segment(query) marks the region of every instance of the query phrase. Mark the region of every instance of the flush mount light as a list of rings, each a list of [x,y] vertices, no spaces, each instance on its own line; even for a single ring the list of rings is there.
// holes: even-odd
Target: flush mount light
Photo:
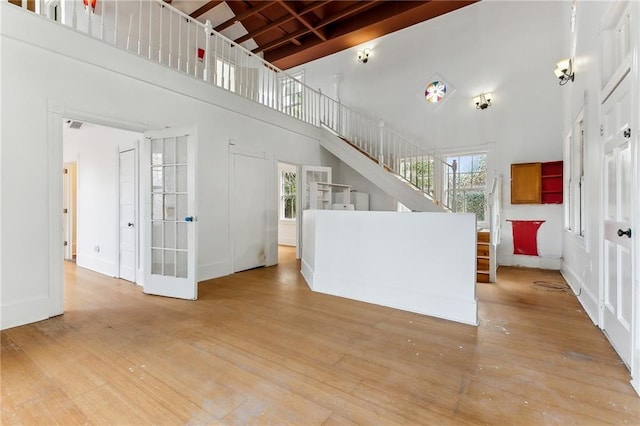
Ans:
[[[488,106],[492,105],[493,94],[491,93],[483,93],[473,98],[473,101],[476,107],[476,109],[480,109],[483,110],[487,108],[488,108]]]
[[[365,50],[359,51],[357,53],[357,61],[361,63],[367,63],[371,50],[368,48],[363,49]]]
[[[569,81],[574,81],[573,62],[571,58],[561,60],[557,63],[554,72],[557,78],[559,78],[559,85],[565,85]]]

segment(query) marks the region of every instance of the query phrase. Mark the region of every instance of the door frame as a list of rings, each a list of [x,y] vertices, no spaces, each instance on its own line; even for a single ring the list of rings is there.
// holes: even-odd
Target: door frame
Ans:
[[[93,112],[89,109],[74,107],[60,102],[50,101],[48,105],[47,123],[48,133],[47,137],[48,145],[48,205],[49,215],[48,226],[49,280],[48,284],[49,298],[42,302],[46,304],[49,317],[60,315],[64,313],[64,253],[62,225],[64,219],[63,210],[63,119],[67,119],[90,122],[101,125],[142,133],[149,129],[149,123],[131,121],[124,117],[114,116],[107,112]]]
[[[64,260],[73,260],[74,248],[74,240],[77,236],[77,226],[73,226],[77,222],[76,217],[77,191],[77,160],[63,163],[63,193],[64,195],[66,190],[66,196],[63,195],[63,210],[66,210],[66,216],[63,216],[63,237],[66,244],[64,247]],[[73,168],[73,172],[69,171]]]
[[[229,190],[227,202],[228,208],[228,236],[230,273],[235,273],[235,237],[232,217],[235,217],[235,204],[233,198],[235,191],[235,181],[234,176],[235,172],[234,157],[236,155],[252,157],[266,160],[265,185],[266,192],[265,197],[266,216],[265,223],[266,227],[265,246],[265,267],[276,265],[278,262],[278,199],[276,190],[277,185],[273,180],[273,176],[277,176],[277,162],[272,152],[260,151],[249,151],[237,148],[235,140],[230,140],[228,147],[228,168]]]

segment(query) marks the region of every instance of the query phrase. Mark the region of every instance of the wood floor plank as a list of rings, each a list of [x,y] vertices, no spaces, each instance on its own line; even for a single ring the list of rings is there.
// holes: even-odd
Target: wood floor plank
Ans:
[[[306,286],[292,248],[282,248],[279,266],[248,271],[199,284],[199,300],[195,302],[145,295],[140,287],[65,263],[65,315],[1,332],[0,375],[2,424],[211,424],[380,425],[409,424],[467,425],[484,424],[640,424],[640,399],[629,384],[629,373],[600,330],[593,325],[571,291],[547,292],[534,285],[535,281],[564,282],[559,272],[500,267],[496,284],[477,284],[479,327],[471,326],[313,292]]]

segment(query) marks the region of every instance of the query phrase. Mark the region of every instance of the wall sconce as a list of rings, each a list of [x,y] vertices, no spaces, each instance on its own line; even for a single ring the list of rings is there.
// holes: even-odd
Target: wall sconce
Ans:
[[[492,93],[483,93],[473,98],[474,103],[476,107],[476,109],[479,109],[484,110],[485,109],[492,104],[492,101],[493,97]]]
[[[360,51],[357,52],[357,61],[361,63],[367,63],[369,58],[370,50],[369,48],[365,48],[364,50]]]
[[[559,83],[561,86],[566,84],[569,81],[574,81],[573,62],[571,58],[567,59],[563,59],[556,64],[556,68],[554,70],[555,75],[560,79]]]

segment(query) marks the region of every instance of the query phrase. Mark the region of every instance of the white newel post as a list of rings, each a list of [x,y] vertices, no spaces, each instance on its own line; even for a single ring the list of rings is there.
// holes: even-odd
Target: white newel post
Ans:
[[[453,187],[451,191],[452,195],[452,211],[455,212],[457,211],[457,160],[453,160],[452,165],[453,174],[452,183],[452,187]]]
[[[334,75],[334,84],[335,96],[337,104],[337,120],[336,127],[337,131],[341,136],[345,137],[347,136],[342,127],[343,125],[342,109],[340,93],[340,85],[342,78],[342,74],[338,73]]]
[[[213,29],[210,20],[207,20],[204,27],[205,35],[205,43],[204,62],[203,79],[206,83],[210,81],[210,41]]]
[[[383,119],[378,121],[379,133],[379,153],[378,157],[379,165],[384,168],[384,123]]]

